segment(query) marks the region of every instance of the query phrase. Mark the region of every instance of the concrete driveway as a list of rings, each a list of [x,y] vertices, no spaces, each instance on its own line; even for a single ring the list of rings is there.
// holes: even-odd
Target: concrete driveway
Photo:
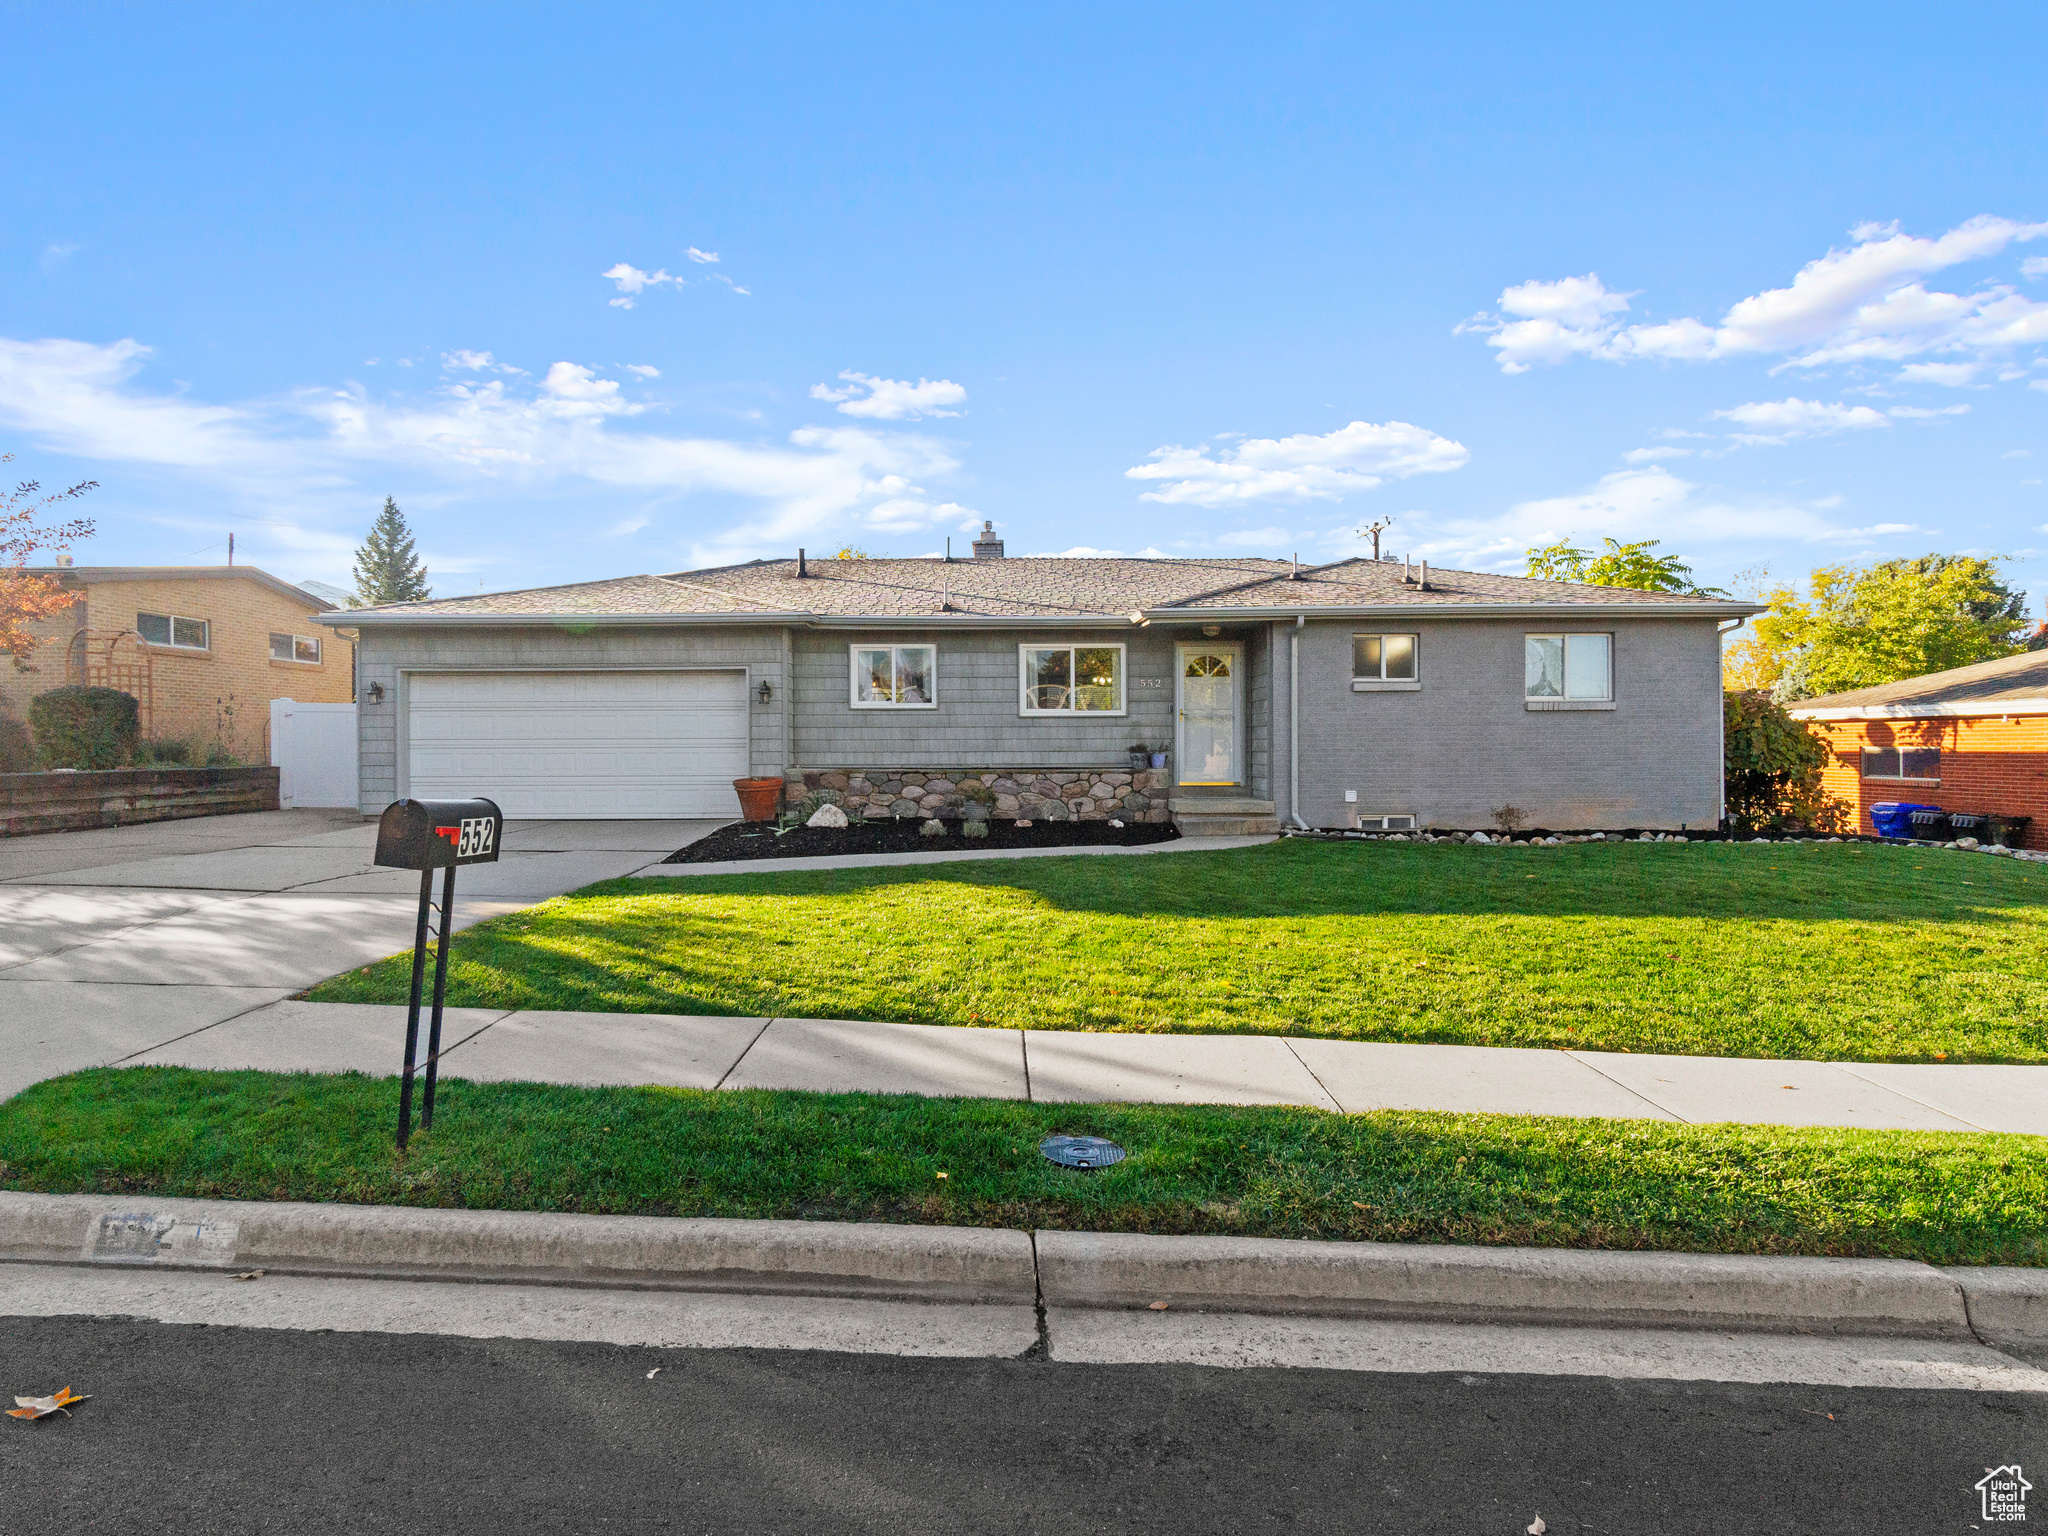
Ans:
[[[295,810],[162,822],[129,827],[0,839],[0,1099],[50,1075],[118,1061],[289,995],[338,972],[411,947],[419,876],[372,864],[376,824],[347,811]],[[651,865],[723,823],[671,821],[509,822],[498,864],[464,869],[457,878],[457,927]]]

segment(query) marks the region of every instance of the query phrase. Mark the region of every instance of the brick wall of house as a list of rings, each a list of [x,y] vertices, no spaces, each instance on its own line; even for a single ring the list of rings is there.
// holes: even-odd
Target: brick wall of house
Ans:
[[[1856,832],[1873,832],[1870,805],[1891,800],[1936,804],[1946,811],[2031,817],[2024,846],[2048,850],[2048,716],[1989,716],[1928,719],[1807,721],[1808,726],[1830,746],[1830,761],[1823,774],[1824,788],[1853,808]],[[1942,753],[1940,780],[1863,779],[1860,774],[1861,750],[1866,747],[1938,748]]]
[[[267,763],[270,700],[347,703],[352,697],[352,641],[311,620],[320,605],[284,595],[253,575],[222,569],[218,574],[106,579],[87,569],[68,579],[82,585],[83,599],[38,627],[44,640],[24,673],[0,664],[0,709],[25,719],[30,698],[50,688],[81,681],[78,658],[84,645],[104,655],[111,641],[116,664],[127,665],[146,656],[149,687],[127,686],[145,704],[144,734],[154,739],[220,736],[239,759]],[[138,614],[146,612],[206,620],[210,629],[206,651],[144,645],[133,636]],[[320,639],[319,663],[273,661],[269,641],[273,632]]]

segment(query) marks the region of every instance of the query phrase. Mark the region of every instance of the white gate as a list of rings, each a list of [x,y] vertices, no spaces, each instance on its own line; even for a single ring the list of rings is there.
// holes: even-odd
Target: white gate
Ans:
[[[281,697],[271,702],[270,756],[272,765],[280,768],[280,806],[284,808],[355,808],[359,804],[356,706],[352,703],[304,703]]]

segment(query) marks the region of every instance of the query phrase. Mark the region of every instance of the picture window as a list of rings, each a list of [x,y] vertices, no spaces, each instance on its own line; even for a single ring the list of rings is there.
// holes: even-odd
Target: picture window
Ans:
[[[1419,638],[1413,634],[1358,634],[1353,636],[1353,680],[1415,681],[1418,677]]]
[[[272,633],[269,638],[271,660],[316,664],[321,662],[321,640],[317,637],[309,637]]]
[[[1124,709],[1125,651],[1124,646],[1020,646],[1020,712],[1029,715],[1096,713],[1122,714]]]
[[[1525,636],[1525,697],[1531,700],[1603,701],[1612,699],[1612,635],[1604,633],[1532,635]]]
[[[1891,779],[1938,780],[1941,776],[1941,753],[1939,748],[1893,747],[1867,748],[1861,750],[1860,773],[1864,779]]]
[[[851,704],[856,708],[937,708],[936,646],[924,645],[856,645],[851,648]]]
[[[173,648],[203,651],[210,650],[210,626],[207,620],[162,614],[138,613],[135,631],[148,644]]]

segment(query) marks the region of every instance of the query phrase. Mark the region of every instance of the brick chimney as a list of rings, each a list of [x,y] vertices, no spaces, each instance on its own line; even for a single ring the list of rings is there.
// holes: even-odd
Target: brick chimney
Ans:
[[[972,547],[974,559],[998,559],[1004,557],[1004,542],[993,534],[992,521],[985,520],[982,533],[973,542]]]

